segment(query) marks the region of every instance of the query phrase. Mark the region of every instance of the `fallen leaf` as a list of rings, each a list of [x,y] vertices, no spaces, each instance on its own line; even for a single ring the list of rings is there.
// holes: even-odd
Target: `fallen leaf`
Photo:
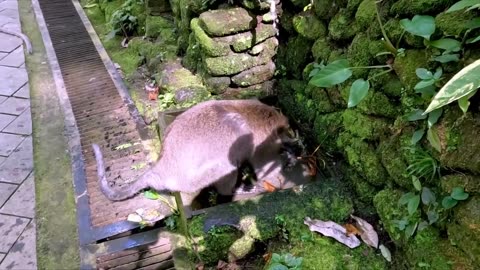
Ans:
[[[354,235],[347,235],[347,230],[342,226],[332,221],[313,220],[308,217],[305,217],[304,224],[308,226],[311,231],[315,231],[320,233],[328,237],[330,237],[347,246],[352,249],[358,247],[361,243],[359,239]]]
[[[391,253],[387,247],[385,247],[382,243],[379,247],[380,250],[383,257],[389,262],[391,262]]]
[[[263,180],[263,186],[266,191],[270,192],[274,192],[276,189],[274,185],[273,185],[269,182],[265,180],[264,182]]]
[[[272,254],[273,253],[269,252],[267,253],[262,256],[265,262],[267,263],[271,260],[272,256]]]
[[[345,224],[344,226],[347,232],[347,235],[359,235],[362,233],[352,224]]]
[[[361,239],[367,244],[375,248],[379,247],[378,246],[378,235],[376,231],[374,230],[373,226],[366,221],[360,218],[353,215],[350,216],[355,220],[357,224],[356,228],[357,228],[361,231],[360,235]]]

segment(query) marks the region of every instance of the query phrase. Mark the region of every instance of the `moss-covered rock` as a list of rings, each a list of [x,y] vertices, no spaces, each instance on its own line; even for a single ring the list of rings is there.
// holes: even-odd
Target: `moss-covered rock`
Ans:
[[[289,2],[291,2],[294,6],[298,8],[302,8],[302,9],[310,3],[310,0],[289,0]]]
[[[280,62],[283,63],[287,69],[287,72],[292,75],[296,78],[300,79],[302,76],[302,71],[310,59],[310,50],[306,48],[310,48],[313,42],[301,36],[297,36],[289,39],[285,48],[284,59]]]
[[[309,125],[311,124],[316,115],[316,108],[314,102],[308,98],[305,92],[307,85],[306,81],[298,80],[289,80],[283,79],[279,81],[278,88],[279,89],[278,93],[280,104],[285,111],[287,115],[290,115],[296,122],[301,123],[306,123]]]
[[[202,50],[205,55],[215,57],[228,55],[230,51],[230,45],[227,43],[219,41],[215,41],[207,35],[201,27],[200,28],[199,21],[198,17],[191,20],[191,28],[194,35]]]
[[[334,105],[331,101],[326,90],[327,89],[316,87],[309,85],[308,87],[311,93],[311,97],[316,106],[318,112],[323,113],[327,113],[335,111],[336,109]]]
[[[356,12],[355,17],[357,24],[359,28],[364,30],[368,28],[372,23],[376,23],[378,24],[376,21],[376,7],[375,9],[376,1],[374,0],[363,0],[359,6]]]
[[[241,2],[242,6],[248,9],[253,10],[268,10],[270,7],[269,3],[267,2],[258,1],[254,0],[242,0]]]
[[[293,27],[293,18],[294,14],[292,11],[288,10],[284,10],[282,14],[279,17],[279,27],[284,30],[290,35],[295,34],[295,31]]]
[[[244,87],[249,86],[263,82],[269,80],[273,77],[275,69],[275,65],[272,61],[268,62],[268,63],[248,69],[232,77],[231,81],[238,86]]]
[[[455,3],[457,0],[398,0],[391,6],[390,13],[393,16],[397,15],[404,16],[412,16],[419,14],[423,14],[425,15],[430,14],[437,15],[435,14],[444,10]]]
[[[369,90],[367,95],[357,106],[358,110],[363,113],[369,115],[385,117],[390,118],[396,118],[401,110],[397,107],[399,106],[394,105],[386,95],[378,91],[373,90]]]
[[[220,38],[214,38],[215,42],[216,41],[224,42],[230,44],[233,49],[233,51],[238,52],[242,52],[249,49],[258,44],[275,35],[276,31],[275,27],[271,24],[267,24],[259,23],[254,30]]]
[[[316,16],[321,19],[324,20],[328,20],[332,18],[336,13],[339,9],[340,7],[344,6],[346,1],[344,0],[313,0],[313,4],[312,6]]]
[[[147,11],[147,15],[152,15],[157,16],[161,14],[166,12],[171,11],[171,7],[169,1],[167,0],[146,0],[145,3]]]
[[[161,16],[147,16],[146,21],[145,31],[145,35],[149,37],[156,38],[158,37],[163,29],[169,29],[173,31],[174,27],[174,25],[173,21],[167,19]]]
[[[315,41],[315,42],[312,47],[311,51],[314,58],[316,62],[320,62],[322,61],[327,62],[333,50],[332,46],[331,46],[330,42],[328,42],[326,38],[320,38]]]
[[[239,99],[262,98],[270,96],[277,92],[275,86],[275,81],[270,80],[261,83],[245,87],[228,87],[225,92],[221,94],[220,99]]]
[[[189,37],[189,45],[186,51],[185,55],[182,60],[182,65],[194,72],[197,70],[197,66],[200,64],[202,59],[201,54],[200,45],[196,39],[194,33],[192,32]]]
[[[372,41],[366,35],[362,33],[358,33],[353,40],[348,49],[348,59],[352,67],[363,67],[371,65],[374,59],[374,55],[371,55],[369,47]],[[356,77],[366,77],[370,71],[368,69],[355,69],[352,74]]]
[[[347,170],[346,174],[346,178],[345,180],[353,182],[353,186],[358,197],[361,201],[372,205],[374,196],[376,195],[378,191],[376,187],[372,185],[355,172],[355,171],[351,168]]]
[[[387,171],[393,181],[398,185],[408,190],[413,189],[412,182],[407,171],[407,165],[403,157],[403,153],[402,153],[398,139],[398,137],[392,137],[388,139],[382,140],[379,146],[379,151],[381,156],[381,160],[383,165]]]
[[[384,189],[375,195],[373,202],[384,228],[390,237],[396,244],[400,244],[403,237],[403,232],[400,231],[396,225],[395,220],[400,220],[404,217],[408,216],[406,208],[399,207],[398,202],[402,195],[401,191],[390,189]]]
[[[193,75],[190,71],[183,67],[177,62],[172,62],[164,65],[161,69],[159,75],[156,79],[160,87],[165,91],[169,92],[174,93],[178,90],[183,89],[193,88],[198,90],[202,88],[204,93],[206,90],[205,86],[204,86],[200,77]]]
[[[463,10],[459,10],[461,11],[457,11],[449,13],[442,12],[435,17],[435,24],[438,29],[446,36],[454,36],[458,37],[464,33],[467,29],[467,23],[474,18],[475,18],[475,14],[472,12],[466,12]]]
[[[373,146],[366,142],[358,138],[353,136],[347,132],[342,132],[337,141],[337,145],[345,151],[348,162],[355,170],[358,173],[371,184],[378,187],[385,185],[388,179],[388,175],[382,165],[379,157]]]
[[[357,111],[358,110],[349,109],[345,110],[342,116],[343,120],[343,124],[346,130],[362,139],[366,139],[373,140],[378,139],[384,135],[388,134],[390,124],[387,120],[370,116],[365,115]]]
[[[346,9],[341,9],[330,21],[328,27],[329,35],[332,39],[337,40],[349,40],[353,38],[358,31],[358,27],[355,21],[349,14]]]
[[[217,94],[221,94],[225,92],[230,85],[231,81],[230,77],[209,77],[204,79],[206,85],[208,90],[212,93]]]
[[[313,40],[326,36],[326,28],[322,21],[316,18],[312,12],[304,12],[294,16],[293,21],[293,25],[296,32],[302,36],[308,39]]]
[[[379,76],[376,75],[383,71],[379,69],[374,69],[370,71],[369,75],[372,86],[375,90],[380,91],[384,93],[388,96],[393,98],[397,98],[401,97],[403,85],[396,74],[392,72]],[[372,77],[376,76],[375,78]]]
[[[441,180],[441,184],[442,190],[446,193],[450,193],[456,187],[463,187],[466,192],[471,194],[476,193],[480,193],[480,176],[475,175],[457,174],[442,176]]]
[[[229,9],[223,9],[213,10],[206,12],[202,13],[199,17],[201,26],[209,35],[214,36],[223,36],[244,31],[252,29],[257,25],[257,20],[255,16],[249,14],[248,11],[242,8],[233,8]]]
[[[444,147],[440,157],[440,161],[442,165],[447,167],[470,171],[476,174],[480,174],[480,154],[477,137],[480,129],[480,121],[478,116],[473,116],[469,113],[465,116],[462,117],[462,113],[458,110],[449,110],[445,113],[444,120],[441,121],[438,129],[441,140],[441,143]]]
[[[480,266],[480,215],[480,197],[476,196],[472,196],[466,203],[462,203],[455,209],[454,222],[448,226],[448,234],[450,240],[464,251],[475,264],[477,267]]]
[[[413,94],[414,86],[420,81],[416,74],[416,68],[425,68],[429,69],[430,66],[429,61],[429,54],[424,50],[405,50],[405,56],[401,57],[396,57],[394,62],[393,67],[400,80],[409,93]]]
[[[432,269],[446,270],[451,269],[475,269],[475,268],[471,260],[467,257],[459,250],[450,244],[447,240],[440,238],[439,233],[435,228],[429,227],[417,233],[414,239],[406,247],[406,254],[409,265],[415,269],[420,269],[420,265],[427,265]]]
[[[322,150],[328,153],[337,151],[336,140],[339,134],[342,129],[342,112],[332,112],[334,113],[319,114],[315,117],[313,129],[314,131],[316,142],[320,145]]]
[[[256,66],[265,64],[270,61],[273,56],[275,55],[278,42],[275,38],[270,38],[263,43],[264,48],[261,52],[259,56],[254,56],[244,53],[233,53],[229,55],[225,56],[215,57],[208,57],[204,58],[204,62],[208,73],[214,76],[220,76],[231,75],[236,74]]]

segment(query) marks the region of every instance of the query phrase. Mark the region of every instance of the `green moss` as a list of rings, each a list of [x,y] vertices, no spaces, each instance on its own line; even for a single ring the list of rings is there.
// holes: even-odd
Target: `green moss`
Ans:
[[[446,9],[458,1],[454,0],[398,0],[391,6],[390,13],[393,16],[397,15],[404,16],[412,16],[419,14],[425,14],[423,15],[432,14],[436,14]]]
[[[353,136],[347,132],[342,132],[336,144],[341,148],[343,148],[346,154],[348,162],[355,170],[371,184],[375,186],[382,186],[386,183],[388,175],[382,165],[379,157],[373,146],[366,142]]]
[[[450,175],[446,175],[441,178],[441,184],[442,190],[446,193],[451,193],[454,187],[463,187],[466,192],[471,194],[474,193],[480,193],[480,177],[475,175],[455,174]]]
[[[358,27],[356,23],[352,17],[348,13],[345,9],[341,9],[331,20],[328,26],[329,34],[330,37],[335,40],[349,40],[353,38],[358,31]]]
[[[399,142],[397,137],[391,137],[391,138],[384,140],[380,143],[379,149],[381,156],[381,160],[383,165],[386,169],[391,178],[395,183],[404,188],[408,190],[412,188],[412,183],[410,178],[407,172],[407,165],[403,157]]]
[[[162,29],[174,29],[174,25],[173,22],[161,16],[147,16],[146,20],[146,24],[145,29],[146,27],[145,35],[149,37],[155,38],[159,36],[161,33]]]
[[[378,139],[384,135],[388,134],[389,128],[389,122],[384,119],[365,115],[353,109],[348,109],[344,111],[342,116],[343,120],[343,124],[346,130],[362,139],[366,139],[373,140]]]
[[[295,33],[295,31],[293,27],[293,18],[294,14],[289,10],[283,10],[283,12],[279,18],[279,26],[283,29],[290,35],[296,34]]]
[[[359,111],[365,114],[390,118],[395,118],[399,113],[399,108],[390,101],[388,97],[384,94],[378,91],[373,90],[369,90],[367,95],[357,106]]]
[[[314,103],[316,107],[318,112],[323,113],[327,113],[335,111],[335,107],[330,100],[328,94],[324,88],[315,87],[313,86],[309,86],[311,92],[311,96]]]
[[[356,35],[348,49],[348,59],[352,67],[358,67],[367,66],[371,65],[374,59],[374,55],[371,56],[369,46],[372,41],[363,33],[360,33]],[[369,70],[367,69],[354,69],[353,73],[355,77],[367,77]]]
[[[100,5],[104,13],[105,17],[105,22],[110,23],[111,18],[114,12],[120,9],[123,3],[123,1],[119,0],[113,0],[111,1],[107,1],[103,2],[103,5]]]
[[[443,12],[437,15],[435,19],[435,24],[438,29],[446,36],[454,36],[458,37],[462,35],[467,29],[467,24],[471,19],[475,18],[475,14],[472,12],[466,12],[463,10],[447,13]]]
[[[408,215],[407,210],[398,206],[398,201],[402,195],[401,191],[389,189],[384,189],[375,195],[373,202],[384,228],[390,237],[396,244],[400,244],[403,236],[403,232],[398,229],[394,221],[396,220],[400,220]]]
[[[358,197],[361,201],[369,204],[373,203],[373,199],[377,192],[377,188],[376,188],[364,179],[359,175],[352,169],[348,169],[346,175],[346,179],[347,179],[353,183],[353,186]]]
[[[406,89],[408,93],[413,94],[414,90],[414,86],[420,81],[416,74],[416,69],[421,67],[429,69],[430,66],[429,61],[429,54],[424,50],[405,50],[405,56],[401,57],[396,57],[394,62],[393,67],[395,71],[403,85]]]
[[[304,12],[294,16],[293,21],[293,26],[297,33],[304,37],[308,39],[313,40],[326,36],[326,29],[325,25],[310,12]]]
[[[387,96],[397,98],[402,95],[402,90],[403,86],[401,82],[396,74],[392,72],[376,77],[370,80],[372,86],[375,90],[380,91],[386,94]],[[374,69],[370,71],[369,76],[371,78],[383,71],[379,69]]]
[[[336,60],[342,59],[346,59],[347,57],[344,50],[342,49],[337,49],[333,51],[332,52],[328,58],[328,63],[330,63]]]
[[[375,9],[376,1],[374,0],[363,0],[359,6],[355,16],[356,21],[359,28],[364,30],[368,28],[372,23],[376,23],[376,7]]]
[[[313,127],[316,140],[316,142],[320,145],[322,150],[328,153],[334,152],[338,150],[336,144],[336,140],[340,131],[342,130],[342,112],[332,112],[334,113],[322,114],[318,114],[315,118]]]
[[[200,45],[196,39],[194,33],[192,32],[189,37],[189,45],[186,51],[185,55],[182,60],[182,63],[185,67],[194,72],[197,70],[197,64],[198,66],[201,62],[201,54]]]
[[[313,42],[301,36],[297,36],[289,39],[286,46],[285,51],[286,51],[284,59],[282,62],[287,69],[288,73],[294,76],[295,78],[300,79],[302,75],[302,71],[305,66],[309,62],[310,54],[310,50],[306,48],[311,48]]]
[[[312,47],[311,51],[314,58],[316,62],[320,62],[322,61],[327,62],[333,50],[333,49],[329,42],[324,38],[320,38],[315,41],[315,42]]]
[[[479,258],[480,251],[480,197],[476,196],[472,196],[467,202],[459,204],[455,210],[455,222],[448,226],[448,234],[451,241],[465,252],[469,257],[472,260],[478,265],[480,265],[480,256]]]
[[[352,14],[355,14],[359,6],[362,2],[364,0],[348,0],[348,2],[346,8],[347,11]]]
[[[201,77],[193,75],[190,71],[184,68],[179,68],[172,70],[166,70],[156,79],[164,90],[168,92],[175,92],[180,89],[196,88],[201,89],[206,89],[202,82]]]
[[[446,270],[449,269],[475,269],[471,261],[460,251],[454,247],[447,241],[440,238],[438,231],[431,227],[429,227],[417,233],[413,241],[407,245],[406,255],[410,266],[416,269],[420,269],[419,264],[427,265],[432,269]]]
[[[249,49],[258,44],[275,35],[276,31],[275,27],[271,24],[259,24],[254,30],[226,37],[225,39],[228,40],[232,47],[235,52],[242,52]],[[218,41],[222,40],[222,38],[217,38]]]
[[[290,1],[295,7],[302,8],[302,9],[311,2],[308,0],[290,0]]]
[[[333,0],[313,0],[313,9],[315,13],[316,16],[320,19],[324,20],[328,20],[334,16],[337,12],[341,6],[344,6],[346,1],[344,0],[337,1]]]
[[[203,52],[208,56],[218,57],[219,56],[226,56],[231,51],[228,43],[221,42],[217,42],[208,36],[200,26],[198,17],[191,20],[191,29],[194,34],[197,41],[200,45]]]
[[[212,10],[205,12],[201,13],[199,17],[200,24],[205,31],[207,33],[211,36],[224,36],[235,33],[242,32],[253,29],[256,26],[257,22],[255,17],[248,13],[248,11],[242,8],[230,8],[226,9],[220,9]]]

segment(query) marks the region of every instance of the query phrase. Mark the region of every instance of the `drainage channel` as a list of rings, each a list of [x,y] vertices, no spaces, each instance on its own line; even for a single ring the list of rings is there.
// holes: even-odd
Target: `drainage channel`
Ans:
[[[80,148],[76,153],[71,154],[73,159],[82,159],[76,164],[82,164],[81,168],[73,163],[79,239],[82,255],[82,269],[169,269],[173,268],[172,251],[169,239],[160,229],[118,237],[122,233],[127,233],[136,228],[136,224],[125,221],[126,216],[138,209],[159,209],[158,201],[149,200],[140,195],[122,202],[112,202],[100,193],[97,181],[95,160],[91,148],[92,143],[98,143],[103,151],[108,179],[115,179],[117,184],[131,180],[140,174],[142,170],[131,169],[147,160],[141,143],[134,144],[144,138],[143,125],[133,115],[138,113],[120,93],[107,67],[84,24],[78,10],[79,5],[69,0],[39,0],[34,3],[39,24],[44,38],[54,48],[49,58],[52,69],[59,68],[69,106],[73,115]],[[134,146],[118,150],[118,146],[128,143]]]

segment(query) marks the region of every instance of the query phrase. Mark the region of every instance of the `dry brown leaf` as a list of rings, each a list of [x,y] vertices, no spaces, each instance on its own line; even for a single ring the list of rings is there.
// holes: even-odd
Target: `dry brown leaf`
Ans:
[[[347,235],[360,235],[360,231],[352,224],[348,224],[350,223],[344,225],[345,229],[346,229]]]
[[[360,218],[353,215],[350,216],[356,221],[356,226],[360,231],[360,236],[363,241],[368,245],[373,247],[376,248],[378,247],[378,243],[379,241],[377,232],[374,230],[373,226],[366,221]]]
[[[273,185],[269,182],[265,180],[263,182],[263,186],[266,191],[270,192],[274,192],[276,189],[274,185]]]
[[[352,249],[358,247],[361,243],[359,239],[354,235],[347,235],[347,230],[342,226],[332,221],[313,220],[308,217],[305,217],[304,224],[308,226],[311,231],[315,231],[332,238],[345,245]]]

